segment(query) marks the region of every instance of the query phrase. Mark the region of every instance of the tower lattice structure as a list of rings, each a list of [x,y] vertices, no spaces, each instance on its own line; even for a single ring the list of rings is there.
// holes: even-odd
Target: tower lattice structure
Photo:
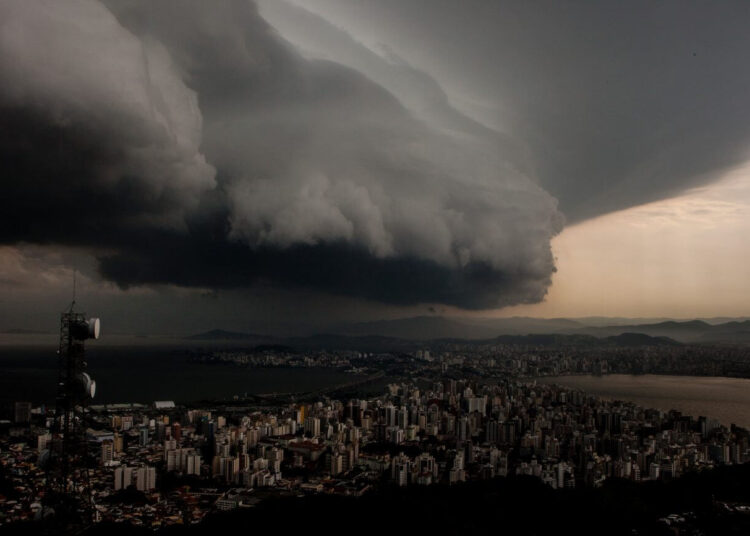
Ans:
[[[56,517],[64,518],[66,524],[87,524],[92,520],[93,504],[88,470],[94,461],[89,452],[86,434],[86,410],[95,390],[95,384],[88,375],[84,341],[89,338],[98,338],[99,319],[87,319],[85,314],[74,311],[74,302],[70,309],[61,314],[58,360],[56,405],[52,433],[52,442],[47,465],[47,491],[50,499],[49,504],[55,511]]]

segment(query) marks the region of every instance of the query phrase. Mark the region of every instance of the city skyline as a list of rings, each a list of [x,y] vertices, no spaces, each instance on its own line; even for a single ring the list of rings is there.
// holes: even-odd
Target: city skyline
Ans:
[[[0,532],[4,534],[331,534],[540,534],[725,536],[750,534],[750,166],[750,3],[745,0],[537,0],[0,0]]]

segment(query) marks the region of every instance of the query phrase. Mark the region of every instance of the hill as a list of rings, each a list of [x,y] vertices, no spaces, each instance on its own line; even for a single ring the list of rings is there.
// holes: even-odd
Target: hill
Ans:
[[[604,338],[581,334],[550,334],[504,335],[483,339],[469,339],[454,337],[443,337],[426,340],[417,340],[377,335],[355,336],[332,334],[320,334],[304,337],[276,338],[254,334],[213,330],[186,338],[192,341],[211,341],[217,343],[259,348],[280,347],[302,351],[329,350],[334,351],[393,352],[412,352],[427,345],[441,344],[489,345],[564,347],[597,346],[642,346],[675,345],[680,343],[665,337],[652,337],[647,335],[630,333]]]
[[[579,333],[602,337],[618,336],[627,333],[638,333],[656,337],[667,337],[685,343],[722,343],[745,344],[750,343],[750,321],[734,321],[717,324],[710,324],[702,320],[694,320],[690,321],[668,321],[651,324],[627,325],[582,328],[576,331]]]
[[[252,341],[257,339],[268,340],[272,337],[250,333],[235,332],[218,329],[208,331],[186,337],[184,338],[188,340],[199,341]]]
[[[522,317],[502,318],[485,318],[430,316],[418,316],[407,318],[348,324],[342,325],[333,330],[335,333],[358,336],[365,335],[375,335],[414,340],[424,340],[448,338],[473,339],[486,339],[502,335],[523,335],[535,333],[557,333],[584,328],[585,324],[570,319],[542,319]]]

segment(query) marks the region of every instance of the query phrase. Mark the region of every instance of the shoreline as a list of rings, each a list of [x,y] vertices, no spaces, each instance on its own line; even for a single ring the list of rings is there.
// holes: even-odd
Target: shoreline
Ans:
[[[543,384],[556,384],[569,389],[576,389],[589,395],[611,400],[621,400],[635,403],[644,408],[652,408],[664,411],[677,411],[695,418],[702,416],[717,420],[728,427],[732,424],[750,429],[750,378],[730,378],[719,376],[699,376],[648,374],[641,375],[615,374],[596,376],[589,374],[566,375],[537,377],[529,380]]]

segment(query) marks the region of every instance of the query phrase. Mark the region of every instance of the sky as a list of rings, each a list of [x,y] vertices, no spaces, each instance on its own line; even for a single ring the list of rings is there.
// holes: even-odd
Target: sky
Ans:
[[[3,207],[0,220],[0,328],[54,329],[57,313],[70,301],[75,271],[78,303],[104,317],[116,332],[182,333],[214,327],[269,332],[322,329],[341,322],[417,315],[706,317],[747,315],[750,286],[742,272],[749,258],[746,215],[750,201],[750,72],[748,68],[750,6],[745,2],[507,2],[423,0],[222,0],[217,2],[122,0],[2,0],[0,9],[0,152]]]
[[[601,315],[631,317],[746,317],[750,298],[750,280],[747,276],[747,267],[750,260],[747,238],[750,234],[750,166],[742,166],[727,173],[725,177],[711,185],[692,189],[676,197],[610,213],[566,228],[552,243],[558,269],[544,303],[509,308],[498,312],[498,316],[580,317]]]

